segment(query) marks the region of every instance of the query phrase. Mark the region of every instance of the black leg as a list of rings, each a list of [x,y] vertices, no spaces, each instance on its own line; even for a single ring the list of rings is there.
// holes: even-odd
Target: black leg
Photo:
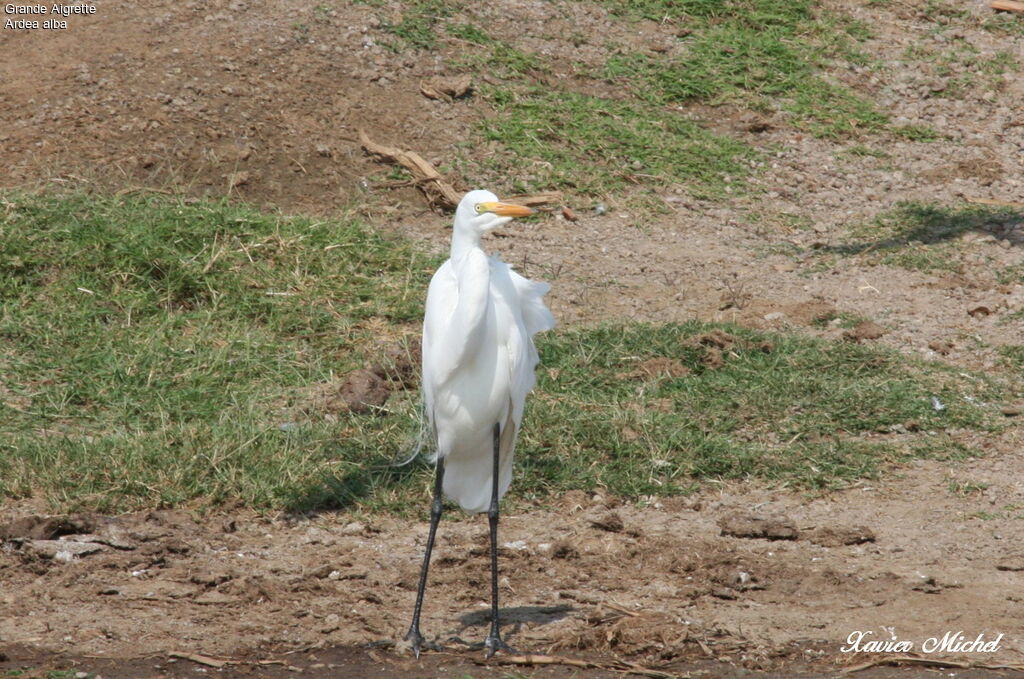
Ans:
[[[424,640],[419,628],[419,623],[428,574],[430,560],[437,528],[442,514],[442,492],[444,472],[444,458],[438,457],[437,462],[432,504],[430,514],[430,524],[427,542],[419,580],[412,622],[404,641],[409,642],[417,658],[419,657]]]
[[[500,637],[498,605],[498,573],[497,550],[497,533],[499,514],[499,501],[498,494],[499,484],[500,438],[501,432],[499,423],[495,423],[493,431],[493,459],[492,492],[488,515],[490,534],[491,584],[491,626],[489,634],[485,642],[485,657],[490,658],[498,650],[513,654],[518,653],[505,643]]]

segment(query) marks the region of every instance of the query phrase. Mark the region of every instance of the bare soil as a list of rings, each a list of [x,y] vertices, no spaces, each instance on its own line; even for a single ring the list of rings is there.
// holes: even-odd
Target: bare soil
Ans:
[[[839,652],[852,632],[921,643],[949,632],[1001,640],[998,652],[919,654],[982,666],[1024,664],[1024,426],[970,443],[987,454],[967,463],[920,461],[881,480],[819,497],[746,484],[723,484],[686,499],[623,503],[614,498],[572,492],[547,506],[512,505],[502,522],[502,593],[506,638],[521,650],[606,662],[618,659],[698,676],[825,676],[887,655]],[[879,344],[975,370],[999,372],[998,346],[1021,343],[1024,286],[999,284],[994,271],[1024,261],[1022,227],[959,234],[960,272],[921,273],[849,256],[824,269],[815,257],[771,248],[781,243],[818,252],[847,243],[846,224],[869,220],[901,201],[1024,200],[1024,79],[1015,71],[954,90],[950,83],[967,72],[931,71],[903,56],[915,45],[942,53],[952,40],[968,43],[984,57],[1003,51],[1024,65],[1024,40],[982,28],[991,11],[983,2],[854,2],[830,4],[870,24],[875,34],[865,49],[884,66],[833,75],[873,91],[879,106],[902,123],[930,125],[944,137],[929,143],[869,137],[856,142],[886,151],[887,157],[836,153],[855,144],[816,139],[773,119],[751,126],[747,112],[695,108],[690,113],[772,151],[771,165],[750,181],[762,192],[713,205],[689,199],[682,187],[664,192],[670,215],[631,214],[613,201],[602,216],[579,204],[576,223],[555,218],[506,231],[490,245],[527,275],[553,282],[552,309],[563,325],[629,318],[652,320],[714,319]],[[365,180],[381,170],[358,150],[357,127],[379,141],[411,148],[439,164],[455,159],[453,146],[487,110],[472,97],[449,102],[424,98],[419,81],[450,72],[443,43],[435,54],[388,50],[375,7],[345,3],[321,12],[312,0],[151,1],[100,6],[97,15],[71,17],[68,31],[0,31],[1,186],[80,183],[106,188],[226,195],[291,212],[331,213],[359,201],[374,222],[444,250],[446,218],[429,212],[413,188],[368,188]],[[422,626],[451,650],[412,660],[388,648],[407,626],[426,527],[420,520],[335,514],[267,517],[239,511],[205,515],[179,510],[45,523],[41,504],[9,502],[0,507],[0,671],[28,667],[31,677],[70,667],[107,676],[193,676],[198,669],[230,676],[504,676],[513,670],[541,677],[611,677],[617,671],[555,667],[534,670],[475,664],[481,653],[459,651],[486,634],[486,523],[465,517],[443,524]],[[566,68],[604,58],[597,44],[576,45],[540,37],[578,32],[614,36],[622,43],[671,41],[673,27],[615,22],[590,5],[509,0],[464,10],[535,50],[543,50]],[[98,548],[66,561],[44,540],[62,536]],[[852,676],[936,675],[936,669],[874,667]],[[869,320],[876,326],[845,329],[820,320],[837,312]],[[957,677],[1024,676],[1020,671],[943,669]],[[240,661],[217,668],[171,654]],[[941,19],[955,32],[932,30]]]

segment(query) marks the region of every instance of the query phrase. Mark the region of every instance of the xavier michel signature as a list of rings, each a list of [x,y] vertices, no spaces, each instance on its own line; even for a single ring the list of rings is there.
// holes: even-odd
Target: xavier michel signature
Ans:
[[[941,637],[931,637],[921,642],[919,650],[925,653],[992,653],[998,651],[1004,634],[1000,633],[994,638],[988,639],[983,632],[972,639],[965,636],[963,631],[948,631]],[[842,653],[906,653],[916,651],[915,642],[898,638],[893,628],[883,628],[889,635],[890,639],[872,639],[873,631],[854,631],[846,639],[847,645],[840,648]]]

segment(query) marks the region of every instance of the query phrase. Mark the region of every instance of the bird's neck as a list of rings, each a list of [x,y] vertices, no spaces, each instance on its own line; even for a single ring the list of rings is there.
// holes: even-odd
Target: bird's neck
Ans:
[[[480,234],[473,231],[467,231],[455,230],[452,235],[450,254],[451,259],[455,262],[463,259],[470,253],[474,251],[482,251]]]

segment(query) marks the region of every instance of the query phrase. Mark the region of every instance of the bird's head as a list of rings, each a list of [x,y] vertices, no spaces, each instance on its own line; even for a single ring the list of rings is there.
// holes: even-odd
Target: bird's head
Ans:
[[[534,212],[531,208],[523,206],[500,202],[494,193],[484,190],[475,190],[467,193],[457,206],[454,229],[459,230],[467,230],[479,236],[488,231],[504,224],[516,217],[528,216]]]

